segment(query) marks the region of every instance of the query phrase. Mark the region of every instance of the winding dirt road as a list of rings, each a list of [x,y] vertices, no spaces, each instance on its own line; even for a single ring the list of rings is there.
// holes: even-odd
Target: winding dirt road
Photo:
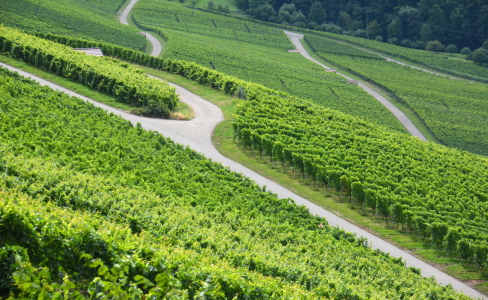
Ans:
[[[403,125],[407,129],[409,133],[418,138],[424,141],[427,141],[427,139],[410,120],[405,114],[381,95],[372,89],[365,85],[361,83],[357,84],[369,94],[375,98],[381,103],[389,110],[393,113],[393,114]],[[326,69],[330,68],[319,62],[310,56],[308,52],[304,48],[300,41],[305,35],[301,34],[285,31],[285,33],[296,48],[302,56]],[[348,80],[353,80],[353,79],[341,73],[336,73],[342,76]]]

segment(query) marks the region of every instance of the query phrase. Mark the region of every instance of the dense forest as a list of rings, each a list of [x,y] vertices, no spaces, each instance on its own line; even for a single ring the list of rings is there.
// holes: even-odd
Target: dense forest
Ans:
[[[236,0],[240,9],[261,20],[330,32],[348,34],[360,37],[379,40],[408,47],[424,49],[429,41],[438,41],[444,46],[453,45],[459,50],[466,48],[473,50],[481,47],[484,41],[488,39],[488,0],[395,0],[391,1],[379,0],[358,0],[354,1],[340,0],[325,1],[303,0]]]

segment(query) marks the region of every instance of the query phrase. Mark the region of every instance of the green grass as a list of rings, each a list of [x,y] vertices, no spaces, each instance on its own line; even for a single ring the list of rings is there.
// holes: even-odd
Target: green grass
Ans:
[[[64,87],[77,93],[94,100],[124,111],[129,112],[132,110],[132,106],[119,102],[114,98],[105,94],[94,91],[87,87],[81,84],[73,82],[68,79],[40,70],[21,61],[19,61],[4,55],[0,55],[0,62],[5,63],[29,73],[33,74],[41,78]],[[174,115],[178,113],[182,114],[184,119],[189,119],[193,118],[193,111],[189,106],[181,102],[179,102]]]
[[[220,15],[189,9],[173,2],[164,2],[153,0],[147,0],[136,5],[133,14],[139,25],[157,28],[168,38],[168,46],[163,54],[164,58],[195,62],[201,65],[244,80],[262,84],[267,87],[286,92],[303,99],[309,99],[320,105],[345,112],[398,131],[404,131],[403,127],[386,108],[371,96],[357,87],[345,84],[345,79],[335,74],[327,73],[321,68],[296,53],[287,53],[293,47],[290,41],[281,30]]]

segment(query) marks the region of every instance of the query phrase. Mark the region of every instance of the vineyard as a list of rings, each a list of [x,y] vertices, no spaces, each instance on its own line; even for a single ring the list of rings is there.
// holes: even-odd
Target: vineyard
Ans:
[[[235,127],[237,137],[246,145],[287,165],[311,178],[315,182],[344,192],[367,210],[406,226],[424,239],[432,240],[437,246],[460,255],[471,255],[465,258],[484,266],[488,252],[486,245],[487,237],[486,226],[481,226],[485,221],[485,202],[488,198],[488,188],[485,182],[488,166],[479,162],[479,157],[433,144],[421,142],[414,138],[407,139],[390,134],[357,119],[341,115],[337,119],[332,112],[284,93],[280,93],[188,62],[164,59],[150,60],[142,54],[136,62],[149,65],[181,75],[229,94],[248,99],[248,103],[237,112]],[[458,243],[467,239],[469,243],[467,253],[462,254]],[[115,53],[123,53],[133,58],[137,56],[114,48],[109,48]],[[452,204],[459,200],[462,194],[463,205]],[[431,226],[440,226],[440,234]],[[56,35],[45,38],[60,39]],[[428,198],[429,202],[422,202],[422,198]],[[482,249],[480,253],[476,254],[475,249]],[[331,124],[323,120],[334,120]],[[440,173],[445,177],[439,180]]]
[[[316,36],[312,35],[304,35],[304,39],[311,47],[312,51],[345,55],[356,57],[361,57],[373,59],[382,60],[382,58],[376,55],[358,49],[352,46],[342,44],[334,40]]]
[[[466,82],[433,75],[419,70],[401,66],[395,63],[368,59],[362,57],[319,52],[318,55],[325,60],[329,61],[335,65],[352,72],[392,93],[401,101],[406,104],[418,115],[441,142],[448,146],[488,156],[488,102],[486,96],[488,89],[485,84],[472,83],[468,85]]]
[[[237,137],[245,147],[249,147],[261,155],[307,178],[315,184],[339,191],[352,203],[356,203],[365,212],[384,217],[385,221],[400,225],[424,240],[429,240],[437,247],[466,260],[472,261],[482,268],[486,266],[488,251],[487,203],[488,199],[488,187],[487,182],[488,162],[479,156],[431,143],[425,143],[412,137],[400,136],[396,133],[384,131],[354,118],[324,109],[312,108],[305,103],[299,103],[280,97],[262,95],[258,101],[248,101],[238,109],[234,129]]]
[[[422,65],[433,70],[445,73],[467,79],[481,82],[488,83],[488,69],[468,61],[464,61],[454,60],[431,52],[420,50],[411,49],[390,44],[371,40],[343,35],[339,35],[331,33],[320,33],[320,35],[333,39],[343,41],[362,47],[399,58],[408,60],[408,61]]]
[[[150,78],[131,68],[125,63],[105,57],[101,58],[91,56],[75,51],[68,47],[52,42],[6,27],[0,27],[0,48],[2,53],[6,53],[14,58],[23,60],[35,66],[55,74],[69,78],[74,81],[81,83],[91,88],[115,97],[118,101],[127,103],[137,108],[133,111],[145,115],[150,115],[167,118],[175,108],[178,100],[174,89],[164,82]]]
[[[294,96],[311,100],[318,104],[358,116],[378,124],[404,132],[403,127],[386,108],[381,105],[378,101],[358,87],[346,84],[344,79],[336,74],[324,72],[324,70],[296,53],[288,53],[287,50],[294,48],[286,36],[281,30],[267,26],[226,16],[191,9],[167,2],[151,0],[138,2],[133,12],[134,19],[143,29],[158,32],[167,39],[168,45],[163,54],[164,58],[193,62],[241,79],[261,84],[273,89],[286,92]]]
[[[96,297],[157,297],[222,299],[277,298],[299,299],[332,298],[366,299],[371,298],[467,298],[418,275],[418,270],[405,268],[401,261],[378,251],[371,251],[362,240],[338,229],[329,227],[324,219],[311,216],[304,207],[298,207],[287,199],[280,199],[259,187],[253,182],[153,132],[144,130],[82,101],[39,86],[7,71],[0,71],[1,108],[0,141],[1,198],[0,210],[2,241],[1,255],[6,263],[0,272],[2,297],[11,294],[16,297],[33,298],[41,297],[54,299]]]
[[[75,98],[64,95],[0,68],[0,295],[1,299],[162,299],[469,299],[450,288],[438,285],[433,278],[423,278],[419,269],[405,267],[401,259],[369,248],[368,241],[334,227],[289,199],[281,199],[246,177],[208,159],[190,149]],[[168,43],[161,59],[143,53],[145,39],[133,30],[114,23],[114,14],[125,1],[45,0],[7,0],[0,2],[0,24],[21,28],[34,35],[0,25],[0,52],[51,73],[65,77],[134,106],[133,113],[167,118],[178,102],[176,93],[165,83],[149,78],[128,63],[133,63],[173,73],[241,99],[232,124],[235,141],[277,168],[289,173],[318,190],[335,191],[341,201],[414,237],[482,272],[488,265],[488,158],[473,153],[488,155],[486,85],[452,80],[390,63],[378,56],[342,43],[347,42],[406,59],[457,76],[484,81],[488,74],[473,64],[448,60],[429,53],[351,37],[320,33],[332,39],[309,35],[304,38],[320,57],[381,87],[414,111],[445,146],[423,142],[406,134],[399,122],[375,99],[337,75],[324,70],[288,49],[293,47],[282,31],[259,23],[185,7],[166,1],[140,0],[133,13],[134,22],[141,28],[158,33]],[[72,47],[100,47],[107,57],[99,58],[72,51]]]
[[[0,3],[0,24],[32,32],[52,33],[61,34],[68,36],[78,37],[104,41],[135,49],[144,51],[146,47],[145,37],[136,34],[138,30],[119,24],[116,20],[114,16],[115,11],[125,2],[120,0],[84,1],[70,0],[2,0]]]

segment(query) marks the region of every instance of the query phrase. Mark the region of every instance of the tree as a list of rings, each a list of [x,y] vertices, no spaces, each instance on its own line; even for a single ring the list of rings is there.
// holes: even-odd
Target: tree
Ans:
[[[207,3],[207,8],[211,10],[214,10],[215,8],[215,3],[211,0]]]
[[[326,24],[322,26],[324,31],[333,33],[338,34],[342,34],[343,30],[342,28],[332,24]]]
[[[412,41],[408,39],[405,39],[400,42],[401,46],[411,48],[412,46]]]
[[[462,259],[466,260],[472,257],[472,250],[470,240],[469,240],[465,238],[460,239],[457,244],[457,249],[459,254]]]
[[[481,48],[486,49],[488,50],[488,39],[486,40],[485,40],[482,46],[481,47]]]
[[[368,23],[366,31],[367,31],[367,37],[370,38],[374,38],[377,36],[382,36],[383,32],[382,33],[382,29],[379,24],[376,20],[374,20]]]
[[[488,5],[483,5],[481,8],[479,15],[480,16],[478,20],[476,22],[476,26],[478,30],[478,34],[486,36],[487,34],[488,36]]]
[[[488,63],[488,53],[483,52],[481,51],[477,51],[480,49],[476,49],[471,55],[472,57],[472,61],[477,64],[480,65]]]
[[[327,15],[325,10],[323,7],[321,2],[317,1],[315,1],[310,8],[309,12],[308,19],[311,22],[315,22],[318,24],[322,24],[326,21]]]
[[[429,16],[429,11],[432,7],[434,3],[434,0],[420,0],[417,4],[420,16],[423,19],[427,19]]]
[[[404,211],[405,207],[398,202],[395,202],[389,207],[390,213],[395,219],[396,224],[396,228],[398,229],[398,225],[399,223],[403,224],[405,221],[405,216]]]
[[[421,49],[425,49],[426,44],[421,40],[419,40],[414,43],[412,43],[412,45],[414,48]]]
[[[265,4],[253,9],[249,9],[250,14],[254,17],[262,21],[269,21],[271,18],[276,17],[276,12],[273,7],[269,4]]]
[[[347,197],[351,197],[351,184],[350,180],[346,175],[342,175],[340,178],[341,190],[345,193]]]
[[[363,23],[360,21],[356,21],[358,20],[354,21],[349,25],[349,31],[354,32],[358,30],[358,29],[362,29],[363,27]]]
[[[249,8],[249,0],[236,0],[236,6],[240,9],[244,11],[247,11]]]
[[[339,13],[338,20],[339,25],[345,30],[348,30],[352,20],[351,21],[351,17],[347,12],[343,11]]]
[[[288,11],[284,10],[280,10],[278,14],[279,21],[280,23],[287,22],[285,23],[290,23],[291,15]]]
[[[363,184],[360,182],[356,181],[351,184],[351,192],[353,199],[362,204],[365,200],[365,196]]]
[[[464,55],[468,55],[472,53],[471,49],[469,47],[465,47],[459,52]]]
[[[404,34],[403,33],[403,26],[402,22],[400,18],[395,18],[397,19],[392,20],[388,26],[387,27],[388,38],[393,38],[402,39]]]
[[[445,50],[447,53],[451,53],[451,57],[453,53],[457,53],[458,51],[457,47],[456,46],[451,44],[452,45],[447,46]]]
[[[436,4],[432,6],[432,7],[429,11],[429,18],[427,22],[431,27],[433,37],[432,38],[436,40],[438,40],[442,42],[446,40],[445,29],[446,27],[447,29],[448,22],[447,24],[447,19],[444,12],[440,6]]]
[[[276,142],[273,144],[272,153],[272,159],[277,161],[281,161],[282,163],[283,169],[284,167],[284,163],[285,163],[283,151],[285,147],[286,146],[282,143],[280,142]]]
[[[296,12],[296,7],[293,3],[287,4],[285,3],[280,7],[279,12],[280,12],[284,11],[289,13],[290,16]]]
[[[436,40],[437,41],[429,41],[426,46],[425,49],[425,50],[429,51],[440,52],[438,51],[443,51],[445,48],[445,46],[440,43],[440,42]]]
[[[420,14],[417,8],[409,6],[405,6],[400,8],[398,15],[403,21],[404,29],[404,33],[408,39],[417,39],[419,35],[421,29]]]
[[[460,236],[461,228],[457,227],[452,227],[447,230],[446,236],[445,234],[444,238],[443,245],[449,252],[449,256],[453,250],[455,251],[457,247],[457,240],[458,242]]]
[[[365,194],[365,201],[367,206],[372,209],[373,213],[374,214],[375,214],[377,205],[376,198],[374,191],[374,190],[368,188],[364,190]]]
[[[430,25],[426,24],[423,24],[420,33],[421,39],[425,42],[431,41],[433,39],[433,35],[432,30]]]
[[[460,5],[451,11],[449,18],[449,23],[451,31],[449,33],[449,41],[454,44],[460,45],[465,44],[465,39],[466,37],[464,33],[464,26],[468,18],[466,17],[467,13],[463,5]]]
[[[301,11],[300,11],[293,13],[293,14],[290,19],[290,21],[294,26],[306,28],[306,24],[305,26],[306,21],[307,21],[305,16],[304,15]],[[295,25],[298,23],[302,23],[303,25],[304,26],[299,26]]]
[[[313,22],[309,22],[307,26],[308,28],[314,30],[314,28],[318,27],[318,24],[317,23],[312,21]]]
[[[366,30],[362,29],[357,29],[353,34],[354,37],[366,38],[368,37],[367,34]]]

